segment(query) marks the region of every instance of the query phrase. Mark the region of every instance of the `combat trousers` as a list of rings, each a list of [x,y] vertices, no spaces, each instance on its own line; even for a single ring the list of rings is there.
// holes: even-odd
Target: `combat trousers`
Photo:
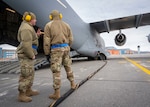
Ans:
[[[55,90],[60,88],[61,86],[61,80],[60,76],[61,66],[63,65],[65,69],[67,76],[67,78],[70,82],[75,80],[74,79],[73,73],[71,67],[72,61],[69,54],[70,49],[68,48],[64,48],[62,49],[55,49],[51,51],[51,70],[53,74],[53,86]]]
[[[25,93],[27,89],[31,88],[32,84],[33,86],[34,74],[34,60],[26,58],[19,58],[20,66],[20,70],[21,70],[20,74],[19,81],[18,91],[23,92]]]

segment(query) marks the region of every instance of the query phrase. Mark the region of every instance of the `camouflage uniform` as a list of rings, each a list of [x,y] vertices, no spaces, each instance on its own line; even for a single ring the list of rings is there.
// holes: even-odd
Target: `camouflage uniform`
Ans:
[[[37,54],[37,52],[35,48],[33,48],[33,46],[36,47],[38,46],[38,38],[36,33],[32,25],[31,26],[28,22],[24,21],[21,24],[21,25],[18,31],[18,40],[20,43],[18,47],[17,48],[18,60],[19,58],[20,64],[21,74],[20,74],[18,90],[22,92],[26,92],[26,90],[32,86],[34,77],[34,60],[31,58]]]
[[[20,78],[19,79],[19,83],[18,90],[24,92],[24,94],[27,90],[29,88],[33,85],[34,73],[34,67],[33,69],[34,63],[32,59],[25,58],[23,59],[24,58],[19,58],[21,71]]]
[[[53,18],[52,17],[52,21],[48,22],[45,26],[44,31],[44,49],[45,55],[50,55],[51,68],[53,75],[53,87],[55,90],[60,88],[61,84],[60,74],[61,68],[62,64],[63,65],[66,71],[68,80],[71,82],[74,82],[74,78],[73,73],[71,69],[71,65],[72,61],[69,55],[70,49],[70,45],[71,45],[73,40],[73,36],[69,25],[63,21],[61,19],[59,15],[60,14],[57,10],[53,10],[51,14]],[[60,46],[63,44],[68,44],[65,46]],[[58,44],[58,48],[57,46]]]
[[[73,73],[71,69],[72,60],[71,59],[69,55],[70,50],[69,47],[65,47],[61,49],[52,49],[51,52],[51,69],[53,74],[54,82],[54,86],[53,84],[54,89],[59,89],[61,84],[60,77],[61,66],[64,65],[65,70],[67,74],[67,77],[69,81],[74,81],[74,78]]]

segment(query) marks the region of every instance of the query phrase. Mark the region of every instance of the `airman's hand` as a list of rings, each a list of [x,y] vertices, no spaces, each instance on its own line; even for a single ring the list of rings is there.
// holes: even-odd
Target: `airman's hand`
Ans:
[[[37,31],[37,35],[40,36],[41,34],[41,29],[38,29]]]
[[[33,56],[32,58],[34,61],[35,57],[35,56]]]

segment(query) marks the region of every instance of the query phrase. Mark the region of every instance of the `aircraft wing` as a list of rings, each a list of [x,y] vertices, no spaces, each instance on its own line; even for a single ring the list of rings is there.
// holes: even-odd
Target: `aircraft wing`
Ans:
[[[109,33],[110,31],[123,29],[135,27],[138,28],[140,26],[150,25],[150,13],[145,13],[147,14],[132,15],[134,16],[125,17],[114,19],[97,22],[94,22],[90,23],[91,27],[95,29],[96,29],[96,31],[100,33],[107,32]]]

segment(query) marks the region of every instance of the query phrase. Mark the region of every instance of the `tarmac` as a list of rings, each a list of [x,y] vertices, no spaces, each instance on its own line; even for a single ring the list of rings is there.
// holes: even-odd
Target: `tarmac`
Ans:
[[[107,61],[107,64],[101,69],[92,77],[76,90],[62,102],[57,107],[150,107],[150,55],[147,54],[143,55],[138,54],[140,55],[110,56]],[[48,64],[47,66],[44,67],[35,71],[35,78],[33,86],[33,89],[40,91],[40,94],[32,97],[32,102],[28,103],[18,102],[17,100],[18,92],[17,87],[18,89],[18,80],[19,74],[10,74],[6,73],[4,74],[0,74],[0,107],[48,107],[54,100],[48,99],[49,95],[53,93],[53,85],[52,74]],[[95,60],[89,61],[86,59],[80,59],[73,61],[72,68],[74,75],[76,83],[79,83],[86,78],[92,73],[104,65],[105,61],[99,60]],[[67,92],[70,88],[70,84],[66,77],[65,69],[62,67],[61,74],[61,95]]]

